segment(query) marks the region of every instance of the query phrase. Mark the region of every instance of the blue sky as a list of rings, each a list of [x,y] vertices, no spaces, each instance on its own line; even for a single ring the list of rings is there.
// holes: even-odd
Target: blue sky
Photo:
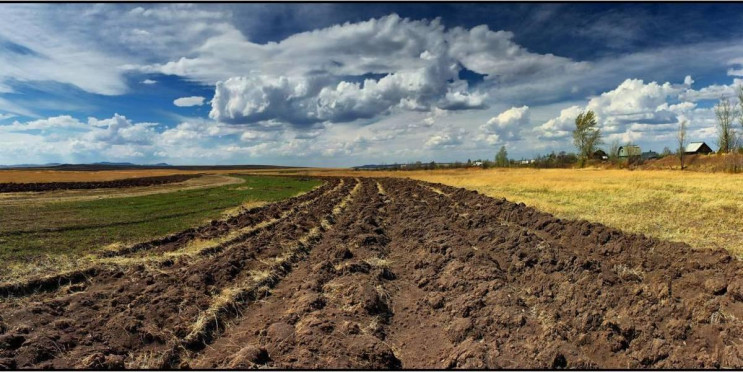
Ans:
[[[716,148],[713,106],[721,96],[735,98],[736,87],[743,83],[743,4],[548,3],[410,4],[0,4],[0,164],[63,162],[126,161],[137,163],[208,164],[262,164],[344,166],[370,163],[490,158],[505,144],[512,158],[527,158],[552,151],[573,151],[570,134],[576,114],[588,108],[596,111],[606,144],[632,142],[656,151],[672,146],[679,121],[688,120],[690,140],[704,140]]]

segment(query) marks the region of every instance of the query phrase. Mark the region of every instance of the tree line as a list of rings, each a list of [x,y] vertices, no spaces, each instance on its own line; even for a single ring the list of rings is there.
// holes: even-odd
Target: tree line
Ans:
[[[714,107],[717,135],[718,135],[717,144],[719,148],[718,153],[743,153],[743,135],[739,136],[735,128],[736,120],[740,125],[743,134],[743,85],[737,87],[737,104],[732,104],[727,97],[721,97],[719,101]],[[578,151],[577,162],[582,168],[592,157],[599,145],[603,144],[602,137],[594,112],[589,110],[579,114],[575,120],[575,128],[573,132],[573,142]],[[678,146],[676,152],[682,170],[685,166],[685,155],[687,143],[687,134],[688,120],[681,120],[676,136]],[[608,153],[610,158],[618,158],[619,147],[618,142],[613,142]],[[660,155],[664,156],[671,156],[672,152],[667,146]],[[732,161],[735,161],[736,171],[739,166],[737,157]],[[633,149],[632,144],[628,142],[627,147]]]
[[[517,161],[509,158],[506,146],[502,145],[492,161],[479,159],[474,161],[446,163],[437,163],[433,161],[427,163],[419,162],[378,167],[374,169],[406,169],[410,170],[425,169],[479,167],[486,168],[524,166],[542,168],[560,168],[576,166],[583,167],[595,159],[595,155],[604,143],[603,134],[598,126],[596,114],[591,110],[579,113],[575,120],[575,128],[572,133],[573,143],[577,151],[576,153],[562,151],[558,153],[553,152],[547,155],[537,155],[534,159]],[[726,97],[722,97],[714,107],[717,136],[718,153],[743,153],[743,85],[736,87],[737,102],[733,103]],[[685,169],[688,120],[681,120],[676,135],[676,148],[675,152],[666,146],[658,156],[663,157],[674,155],[679,159],[681,169]],[[627,159],[628,164],[640,162],[642,155],[632,143],[628,142],[623,146],[628,150],[624,155]],[[607,151],[607,160],[618,164],[622,162],[619,151],[620,147],[619,141],[613,141]],[[743,169],[743,161],[736,156],[730,158],[731,164],[728,169],[736,172]],[[735,127],[736,121],[741,125],[740,136]]]

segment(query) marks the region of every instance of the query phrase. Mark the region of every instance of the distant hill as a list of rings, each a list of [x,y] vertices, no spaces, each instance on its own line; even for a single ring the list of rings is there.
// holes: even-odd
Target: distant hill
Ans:
[[[166,163],[161,163],[150,165],[139,165],[128,162],[95,162],[97,163],[85,164],[69,164],[57,163],[35,164],[22,164],[4,165],[0,165],[0,168],[6,169],[25,168],[53,168],[58,167],[62,168],[73,167],[99,167],[97,166],[106,167],[145,167],[156,166],[160,167],[162,166],[169,167],[170,165]]]
[[[256,169],[302,168],[304,167],[265,165],[233,165],[181,166],[171,165],[167,163],[145,164],[135,164],[128,162],[98,162],[86,164],[64,164],[58,163],[36,164],[28,164],[0,165],[0,169],[25,169],[29,168],[53,170],[68,171],[89,171],[112,170],[141,169],[160,169],[197,170],[233,170]]]
[[[46,164],[24,164],[4,165],[0,165],[0,168],[4,169],[5,168],[24,168],[45,167],[51,167],[59,165],[61,165],[61,163],[48,163]]]
[[[352,167],[354,169],[394,169],[399,168],[404,164],[369,164],[365,165]]]
[[[136,164],[128,162],[97,162],[91,164],[98,165],[103,165],[122,166],[137,166]]]

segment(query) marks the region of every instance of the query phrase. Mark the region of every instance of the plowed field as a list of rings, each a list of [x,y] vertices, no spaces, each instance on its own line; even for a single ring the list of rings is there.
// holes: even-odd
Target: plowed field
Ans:
[[[587,221],[564,221],[526,206],[448,186],[401,179],[326,178],[325,185],[298,197],[253,209],[227,220],[105,254],[96,265],[0,287],[0,367],[16,368],[478,368],[600,367],[604,368],[743,367],[743,266],[724,251],[697,251],[682,243],[672,243],[629,234]]]
[[[199,176],[194,174],[188,175],[184,174],[176,175],[146,177],[122,179],[118,180],[94,182],[58,182],[36,183],[0,183],[0,193],[19,192],[25,192],[32,191],[36,192],[56,190],[74,190],[89,189],[118,188],[139,187],[165,184],[183,182]]]

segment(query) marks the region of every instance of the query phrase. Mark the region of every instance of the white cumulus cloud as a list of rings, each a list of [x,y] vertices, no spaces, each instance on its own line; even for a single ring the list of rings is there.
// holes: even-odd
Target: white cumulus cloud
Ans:
[[[215,98],[212,102],[211,118],[232,124],[253,124],[273,120],[304,127],[321,121],[338,123],[374,118],[399,110],[429,111],[435,108],[449,110],[486,109],[489,96],[487,91],[472,88],[457,75],[464,67],[498,81],[512,81],[524,76],[538,76],[583,68],[568,58],[532,53],[513,42],[512,32],[490,30],[487,26],[445,29],[439,20],[413,20],[392,15],[361,22],[344,24],[293,35],[277,43],[259,44],[249,42],[238,30],[227,30],[209,39],[195,50],[194,56],[181,58],[166,63],[141,66],[142,71],[178,75],[206,83],[216,83]]]
[[[486,142],[491,145],[508,141],[520,139],[520,132],[530,123],[529,106],[522,106],[520,107],[513,107],[489,119],[484,125],[480,126],[481,133]]]
[[[570,136],[573,129],[575,129],[575,118],[584,110],[578,106],[571,106],[561,110],[559,116],[551,119],[537,127],[534,130],[540,138],[548,139],[565,138]]]
[[[174,100],[173,103],[175,106],[182,107],[200,106],[204,104],[205,97],[197,96],[192,96],[188,97],[182,97]]]
[[[714,100],[718,100],[723,97],[731,98],[735,96],[740,86],[743,86],[743,79],[738,78],[734,78],[732,83],[727,85],[723,84],[713,84],[702,88],[698,90],[690,89],[683,92],[680,97],[685,100],[691,101]]]
[[[686,76],[682,84],[647,82],[637,79],[627,79],[613,89],[591,98],[584,107],[574,105],[561,110],[559,115],[534,128],[534,132],[543,140],[568,140],[574,127],[574,121],[578,114],[587,110],[593,110],[596,114],[599,127],[602,131],[607,142],[616,140],[621,142],[652,141],[671,141],[681,120],[688,120],[690,136],[703,134],[706,136],[695,140],[710,140],[703,128],[714,127],[714,117],[711,108],[699,108],[695,102],[703,96],[710,96],[724,90],[719,86],[710,86],[697,91],[692,88],[693,80],[690,76]],[[732,85],[723,87],[728,90],[732,89]]]
[[[432,135],[427,139],[424,145],[426,148],[433,149],[445,149],[455,147],[461,145],[464,141],[468,132],[462,128],[456,130],[450,130],[445,132]]]

